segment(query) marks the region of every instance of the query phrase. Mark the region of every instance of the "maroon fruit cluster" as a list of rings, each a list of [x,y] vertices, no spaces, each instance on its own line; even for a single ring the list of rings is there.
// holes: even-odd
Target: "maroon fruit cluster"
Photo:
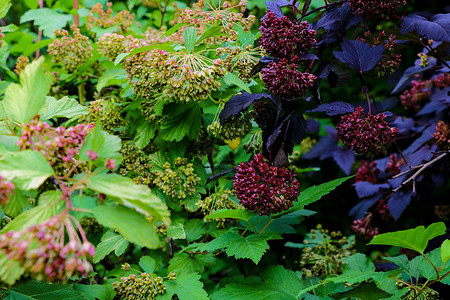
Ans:
[[[309,25],[307,21],[304,21],[298,24],[294,23],[285,16],[277,18],[273,12],[269,10],[266,14],[260,28],[261,36],[260,41],[261,45],[271,56],[290,60],[295,57],[310,50],[316,42],[315,37],[316,30],[308,29]]]
[[[13,183],[5,179],[0,175],[0,205],[4,206],[5,205],[9,202],[10,198],[9,198],[13,193],[13,191],[15,187]]]
[[[358,182],[364,181],[372,183],[377,183],[377,177],[380,172],[380,171],[377,167],[377,162],[372,162],[369,164],[368,160],[363,160],[360,167],[357,171],[355,178],[355,181]]]
[[[395,14],[398,8],[402,7],[402,6],[406,5],[406,0],[386,0],[388,1],[380,0],[348,0],[348,2],[355,13],[359,14],[362,18],[379,17],[388,17]]]
[[[434,80],[433,78],[433,82],[438,89],[442,90],[447,87],[450,86],[450,73],[445,73],[442,75],[438,75]]]
[[[29,228],[23,231],[19,232],[10,231],[0,236],[0,250],[11,259],[19,262],[28,274],[35,276],[39,280],[45,280],[50,282],[59,281],[63,281],[75,275],[82,277],[86,277],[93,269],[92,265],[87,261],[94,256],[95,247],[84,238],[80,240],[67,214],[61,214],[51,218],[43,223]],[[68,242],[64,245],[64,237],[67,229]]]
[[[256,212],[260,215],[269,215],[273,213],[277,213],[289,209],[300,194],[299,189],[299,183],[295,178],[295,174],[283,167],[279,168],[278,167],[270,166],[265,162],[262,154],[256,154],[252,160],[246,163],[242,163],[236,167],[237,171],[233,180],[236,195],[242,205],[248,209]]]
[[[398,131],[398,129],[389,127],[389,124],[385,120],[386,116],[382,113],[375,115],[369,114],[365,115],[363,108],[360,106],[352,113],[348,115],[342,116],[341,121],[337,127],[336,127],[339,137],[346,147],[357,153],[368,154],[385,152],[386,148],[390,146],[394,142],[394,138]]]
[[[389,157],[389,162],[388,160],[387,168],[393,176],[394,176],[400,173],[401,168],[404,163],[404,162],[403,158],[399,157],[395,154],[391,154]]]
[[[445,150],[449,150],[450,148],[450,124],[446,123],[442,121],[439,121],[436,127],[436,132],[432,134],[434,138],[438,147]]]
[[[354,231],[356,235],[357,235],[364,238],[368,238],[368,239],[372,238],[379,233],[379,232],[378,228],[372,225],[372,220],[373,216],[370,212],[366,217],[362,218],[363,219],[354,220],[351,226],[352,231]]]
[[[293,98],[303,96],[314,83],[316,76],[309,73],[303,73],[298,70],[298,65],[294,63],[289,64],[286,59],[281,59],[279,63],[271,62],[268,66],[268,68],[264,68],[261,72],[263,81],[264,81],[267,87],[272,93],[274,95],[280,96],[284,98]]]
[[[405,109],[419,110],[423,107],[424,103],[430,99],[431,95],[432,82],[431,80],[421,81],[416,81],[411,81],[412,89],[404,91],[402,95],[400,96],[401,104]]]

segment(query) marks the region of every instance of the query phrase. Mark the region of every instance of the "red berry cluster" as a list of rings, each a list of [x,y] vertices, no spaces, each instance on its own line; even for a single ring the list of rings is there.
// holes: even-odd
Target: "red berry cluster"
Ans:
[[[264,18],[259,29],[261,33],[260,44],[271,56],[281,58],[291,59],[310,50],[316,42],[315,37],[316,30],[308,29],[309,25],[307,21],[300,22],[299,24],[294,23],[285,16],[278,18],[276,16],[273,12],[269,10],[264,17]]]
[[[388,161],[387,168],[393,176],[394,176],[400,173],[401,168],[404,163],[404,162],[403,158],[399,157],[398,158],[396,154],[391,154]]]
[[[433,82],[438,89],[442,90],[449,86],[450,86],[450,73],[445,73],[442,75],[438,75],[434,80],[433,78]]]
[[[92,258],[95,252],[94,246],[86,240],[83,232],[83,241],[80,240],[67,214],[61,214],[51,218],[43,223],[19,232],[10,231],[0,236],[0,250],[3,251],[8,258],[19,262],[28,274],[34,276],[39,280],[44,280],[52,282],[57,281],[63,281],[75,275],[85,277],[94,269],[87,259]],[[69,238],[68,244],[64,244],[64,237],[66,230]]]
[[[394,142],[394,138],[398,131],[398,129],[389,127],[389,124],[384,120],[386,116],[382,113],[377,114],[376,116],[371,114],[365,114],[363,109],[360,105],[353,113],[341,117],[341,121],[337,127],[336,127],[338,135],[346,147],[357,153],[361,153],[365,154],[385,152],[386,148],[390,146]]]
[[[404,91],[402,95],[400,96],[401,104],[405,109],[420,110],[425,102],[429,100],[431,96],[432,80],[420,81],[416,81],[411,81],[412,89]]]
[[[272,94],[286,98],[294,98],[303,96],[314,83],[316,76],[309,73],[303,73],[298,70],[298,65],[294,63],[289,64],[286,59],[281,59],[279,63],[271,62],[268,66],[268,68],[264,68],[261,72],[263,80]]]
[[[362,18],[378,17],[382,17],[387,18],[395,14],[396,10],[401,7],[406,5],[406,0],[387,0],[389,1],[381,0],[348,0],[348,2],[355,13],[359,14]]]
[[[376,161],[370,163],[366,160],[361,160],[361,165],[357,172],[355,176],[355,181],[358,182],[364,181],[369,182],[374,184],[378,181],[377,177],[380,172],[380,171],[377,167],[377,162],[374,162]]]
[[[13,191],[15,187],[13,183],[5,179],[0,175],[0,205],[4,206],[5,205],[9,202],[10,198],[9,198],[13,193]]]
[[[450,124],[446,123],[442,121],[439,121],[436,127],[436,132],[432,134],[434,138],[438,147],[445,150],[449,150],[450,148]]]
[[[243,206],[248,209],[256,212],[260,215],[268,215],[286,210],[293,206],[292,202],[297,200],[297,198],[300,194],[299,189],[299,183],[295,178],[295,174],[283,167],[280,168],[272,166],[271,167],[265,162],[262,154],[256,154],[252,160],[246,163],[242,163],[236,167],[237,171],[233,179],[234,188],[238,199]]]
[[[370,212],[366,217],[362,218],[363,219],[354,220],[351,226],[352,231],[354,231],[358,236],[369,239],[372,238],[379,233],[379,232],[378,228],[373,226],[372,223],[373,216]]]

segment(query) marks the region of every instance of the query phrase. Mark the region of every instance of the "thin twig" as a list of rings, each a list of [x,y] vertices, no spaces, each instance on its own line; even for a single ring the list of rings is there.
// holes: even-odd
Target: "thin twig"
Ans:
[[[415,166],[410,169],[407,170],[392,177],[392,179],[395,179],[400,177],[412,171],[422,167],[424,165],[422,164]]]
[[[302,16],[300,20],[297,21],[299,21],[303,18],[312,14],[325,8],[329,8],[327,7],[337,5],[347,2],[347,0],[340,0],[342,1],[331,2],[333,3],[328,3],[328,4],[312,10],[307,13],[306,14]]]

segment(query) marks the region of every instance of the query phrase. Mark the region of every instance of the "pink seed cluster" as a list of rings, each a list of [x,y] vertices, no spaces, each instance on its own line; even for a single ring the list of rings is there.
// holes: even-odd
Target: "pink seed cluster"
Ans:
[[[351,226],[352,231],[354,231],[358,236],[370,239],[374,237],[375,235],[379,234],[379,232],[378,228],[372,225],[372,220],[373,216],[370,212],[366,217],[362,218],[363,219],[354,220]]]
[[[432,134],[435,140],[435,141],[439,148],[446,150],[450,150],[450,124],[442,121],[439,121],[436,127],[436,132]]]
[[[355,13],[359,14],[362,18],[378,17],[382,17],[387,18],[390,16],[394,15],[398,8],[406,5],[406,0],[347,0],[350,6]]]
[[[355,181],[358,182],[364,181],[376,184],[378,180],[377,177],[380,172],[380,171],[377,167],[377,162],[373,162],[369,163],[369,161],[365,160],[361,160],[361,165],[357,172],[355,176]]]
[[[290,20],[285,16],[278,18],[276,16],[272,11],[268,10],[263,20],[259,29],[261,33],[260,44],[271,56],[281,58],[291,59],[310,50],[316,42],[315,37],[316,30],[308,29],[309,25],[307,21],[303,21],[297,24]]]
[[[261,72],[262,78],[266,85],[273,95],[280,96],[284,98],[294,98],[303,96],[314,83],[316,76],[309,73],[303,73],[298,70],[298,65],[294,63],[288,63],[286,59],[281,59],[279,63],[271,62],[266,69],[265,67]]]
[[[394,176],[400,173],[401,168],[404,163],[404,162],[403,158],[397,156],[396,154],[392,153],[389,158],[388,165],[387,163],[387,168],[393,176]]]
[[[431,95],[432,82],[431,80],[421,81],[422,80],[416,81],[411,81],[412,88],[403,92],[404,93],[400,96],[401,104],[405,109],[419,110],[423,107],[424,103],[430,99]]]
[[[295,174],[283,167],[279,167],[270,166],[265,162],[262,154],[257,154],[250,162],[242,163],[236,167],[237,171],[233,179],[234,188],[237,197],[245,208],[256,212],[260,215],[268,215],[286,210],[293,206],[292,202],[297,200],[297,198],[300,194],[299,189],[299,183],[295,178]]]
[[[441,75],[438,75],[434,80],[433,78],[433,82],[438,89],[442,90],[449,86],[450,86],[450,73],[445,73]]]
[[[337,127],[336,127],[339,137],[346,147],[357,153],[368,154],[385,152],[386,148],[390,146],[394,142],[394,138],[398,132],[398,128],[391,128],[385,119],[386,115],[382,113],[375,115],[369,114],[365,114],[363,109],[360,105],[353,113],[341,117],[341,121]]]
[[[13,183],[5,179],[0,175],[0,205],[4,206],[5,205],[9,202],[10,198],[10,197],[13,193],[15,186]]]
[[[103,5],[100,3],[93,5],[87,19],[86,28],[90,29],[95,26],[99,26],[103,28],[108,28],[114,26],[118,26],[120,30],[126,32],[128,27],[131,25],[135,17],[135,15],[126,10],[120,11],[113,17],[112,2],[106,2],[107,9],[105,12],[103,9]]]
[[[86,277],[94,269],[87,259],[92,258],[95,252],[95,247],[84,238],[83,241],[79,239],[71,222],[67,215],[62,214],[51,218],[43,223],[19,232],[11,231],[0,236],[0,250],[12,260],[18,261],[27,274],[34,276],[39,280],[45,280],[50,282],[63,281],[75,275],[82,277]],[[66,229],[69,237],[68,241],[65,245],[64,239]]]

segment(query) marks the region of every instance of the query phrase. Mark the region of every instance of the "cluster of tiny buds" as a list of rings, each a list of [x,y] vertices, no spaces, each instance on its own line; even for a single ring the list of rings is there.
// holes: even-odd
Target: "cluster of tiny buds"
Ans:
[[[143,272],[138,275],[134,274],[128,275],[130,276],[120,278],[120,281],[113,282],[113,287],[115,291],[121,299],[154,299],[158,294],[161,295],[165,294],[166,290],[166,286],[164,284],[164,280],[163,278],[152,273]],[[167,280],[176,280],[176,275],[173,271],[167,275]],[[127,263],[121,267],[125,270],[129,270],[131,269],[130,265]]]
[[[122,154],[123,160],[119,169],[120,174],[129,176],[136,182],[141,184],[148,185],[153,181],[153,174],[148,170],[152,167],[149,161],[148,155],[145,154],[144,151],[140,150],[130,141],[123,141],[122,146],[120,153]]]
[[[17,59],[15,67],[14,72],[18,75],[22,72],[29,63],[29,59],[27,56],[21,55],[17,58]]]
[[[126,120],[122,117],[120,112],[122,108],[120,105],[103,99],[92,101],[89,102],[89,113],[86,115],[79,115],[79,122],[84,123],[95,123],[99,120],[101,121],[102,129],[107,132],[113,134],[121,128],[127,124]]]
[[[365,114],[363,108],[360,106],[354,109],[356,110],[352,113],[341,117],[341,121],[337,127],[336,127],[339,137],[346,147],[357,153],[369,154],[385,152],[387,148],[394,142],[394,138],[398,132],[398,128],[391,128],[386,120],[385,122],[386,115],[382,113],[375,115],[369,114]]]
[[[377,162],[374,162],[376,161],[370,163],[366,160],[362,160],[360,168],[357,171],[355,177],[355,181],[358,182],[364,181],[369,182],[374,184],[378,182],[378,178],[376,177],[380,174],[380,170],[377,167]]]
[[[251,131],[252,127],[251,119],[252,117],[250,113],[244,113],[244,114],[233,116],[225,120],[221,125],[218,121],[214,121],[207,127],[207,131],[217,137],[218,137],[224,141],[232,141],[236,139],[241,138],[247,135]]]
[[[0,47],[4,46],[3,45],[3,39],[5,36],[2,32],[2,28],[0,28]]]
[[[118,26],[121,31],[126,32],[128,27],[131,25],[134,19],[135,15],[126,10],[120,11],[113,17],[112,2],[106,2],[107,9],[105,12],[103,9],[103,5],[100,3],[93,5],[87,19],[86,28],[90,29],[95,26],[99,26],[103,28],[108,28],[114,26]],[[94,14],[97,14],[97,18]]]
[[[273,213],[278,213],[288,209],[293,206],[292,202],[297,200],[297,198],[300,194],[299,189],[299,184],[294,173],[282,167],[269,166],[262,154],[257,154],[251,161],[239,164],[236,168],[236,173],[233,179],[233,186],[237,197],[245,208],[256,212],[260,215],[269,215]]]
[[[97,44],[97,48],[100,54],[107,57],[109,60],[114,61],[118,55],[122,53],[127,52],[128,42],[127,38],[125,36],[115,33],[106,33],[98,39]]]
[[[411,81],[412,88],[404,91],[402,95],[400,96],[401,104],[405,109],[409,109],[417,111],[420,110],[427,101],[430,100],[431,94],[431,90],[433,83],[431,80],[423,80],[425,81],[420,80],[416,81],[415,79]]]
[[[409,300],[436,300],[443,299],[439,294],[438,292],[428,287],[423,286],[423,284],[419,284],[419,283],[411,286],[410,284],[406,284],[402,282],[396,282],[396,286],[400,287],[401,288],[405,288],[409,291],[402,298],[402,299]]]
[[[217,191],[209,196],[202,200],[199,200],[196,204],[200,210],[200,211],[205,217],[213,213],[218,210],[223,209],[240,209],[244,208],[230,198],[234,195],[234,190],[222,189]],[[232,219],[223,219],[218,218],[214,219],[217,223],[217,228],[224,228],[234,220]],[[211,219],[204,219],[210,223]]]
[[[216,55],[219,56],[226,55],[224,62],[226,68],[230,73],[237,69],[239,76],[243,81],[248,83],[251,79],[250,75],[253,68],[259,60],[260,57],[264,56],[264,50],[260,47],[254,48],[250,45],[246,45],[244,49],[240,47],[233,47],[229,46],[225,47],[220,47],[216,49]]]
[[[442,90],[450,86],[450,73],[445,73],[437,76],[433,80],[433,82],[438,89]]]
[[[405,162],[403,158],[400,157],[393,153],[389,156],[389,162],[388,160],[387,168],[390,172],[392,176],[394,176],[400,173],[401,168],[404,163]]]
[[[64,281],[73,276],[87,277],[93,269],[92,265],[87,261],[93,257],[95,250],[94,246],[86,240],[81,228],[79,227],[83,240],[80,240],[76,231],[68,214],[63,213],[49,219],[43,223],[29,228],[23,231],[19,232],[10,231],[0,236],[0,249],[11,259],[20,263],[27,273],[34,276],[39,280],[45,280],[50,282],[59,281]],[[65,244],[64,234],[69,237],[68,242]]]
[[[355,220],[352,222],[351,229],[359,236],[368,239],[370,239],[379,234],[379,231],[377,227],[374,227],[372,223],[373,215],[374,214],[370,213],[367,216],[361,219]]]
[[[99,224],[95,218],[91,217],[84,217],[80,220],[80,224],[86,234],[101,233],[103,232],[104,227],[100,224]]]
[[[188,159],[177,157],[172,165],[170,162],[165,162],[162,167],[164,171],[151,171],[155,177],[152,183],[162,190],[165,194],[178,199],[185,199],[189,195],[193,195],[196,191],[195,187],[200,181],[200,179],[194,171],[194,166],[192,163],[188,163]]]
[[[406,5],[406,0],[347,0],[347,1],[354,12],[364,18],[388,18],[396,13],[397,9]]]
[[[55,30],[55,36],[60,38],[53,39],[53,43],[49,44],[48,51],[53,57],[53,62],[62,64],[63,68],[70,73],[76,72],[80,66],[86,63],[93,55],[93,50],[88,37],[81,34],[80,29],[75,26],[70,26],[73,33],[73,37],[69,35],[68,31],[64,30]]]
[[[433,136],[438,147],[444,150],[450,150],[450,124],[440,120],[437,124],[435,133],[433,133]]]
[[[262,143],[263,145],[262,136],[262,130],[255,130],[257,131],[253,132],[248,142],[243,145],[243,148],[246,153],[254,155],[254,154],[261,153],[262,151]]]
[[[15,185],[11,182],[7,180],[0,175],[0,205],[2,206],[6,205],[9,201],[15,187]]]
[[[308,277],[308,278],[326,276],[333,274],[337,275],[342,273],[342,268],[343,264],[342,258],[348,257],[356,252],[353,248],[355,244],[354,238],[349,239],[340,232],[330,232],[319,224],[316,229],[312,229],[303,242],[304,246],[300,261],[300,266],[302,269],[302,275]]]

